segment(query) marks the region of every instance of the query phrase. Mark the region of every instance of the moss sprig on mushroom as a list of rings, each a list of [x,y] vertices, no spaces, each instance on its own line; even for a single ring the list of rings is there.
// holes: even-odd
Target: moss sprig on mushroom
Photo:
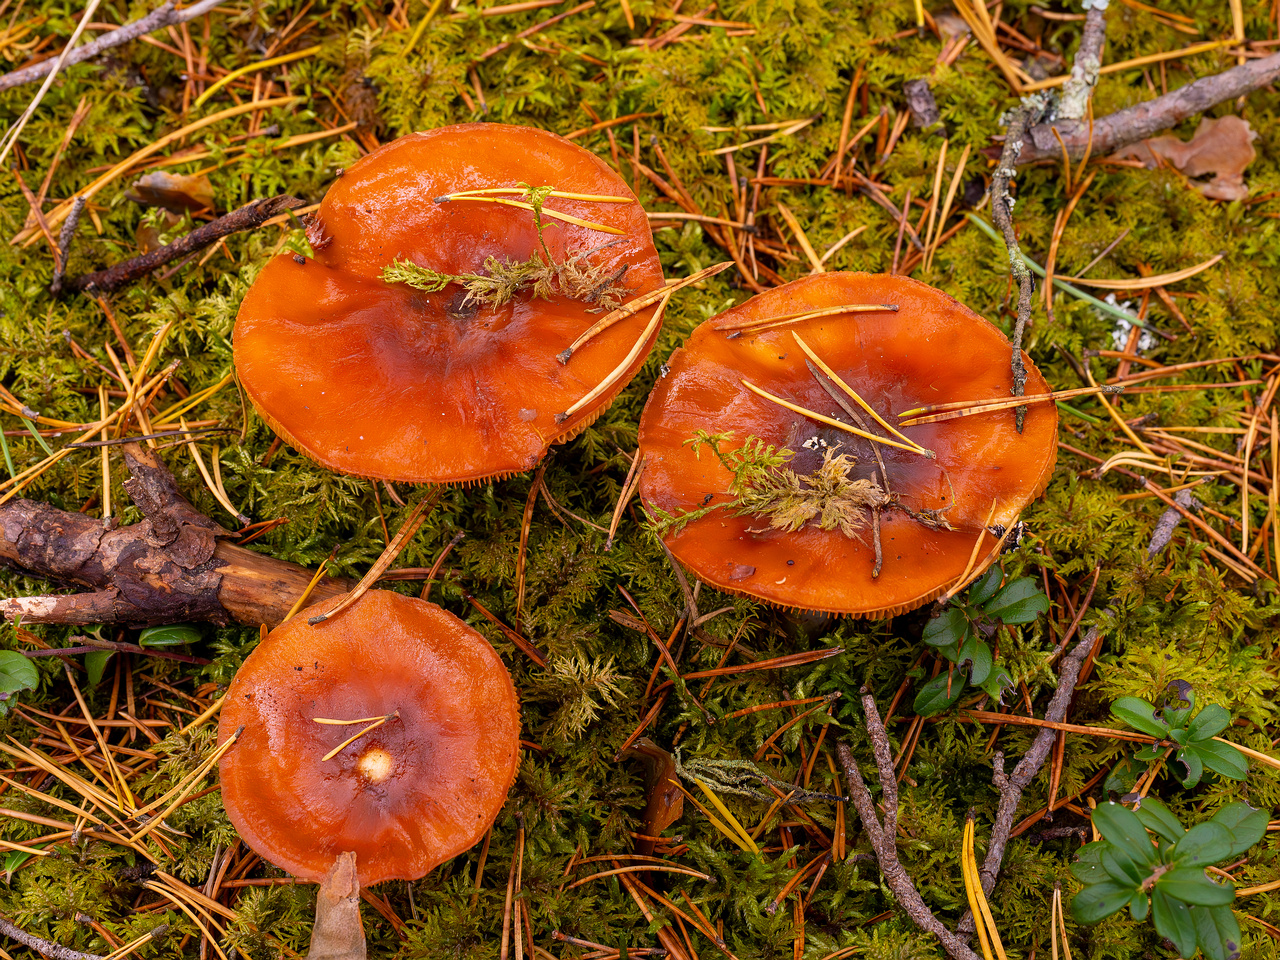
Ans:
[[[608,202],[626,202],[628,198],[566,194],[548,185],[537,187],[519,184],[520,200],[466,193],[439,197],[437,203],[465,200],[502,203],[532,211],[539,246],[526,261],[501,260],[491,256],[486,259],[483,273],[448,274],[407,260],[395,260],[383,269],[381,277],[385,283],[402,283],[424,292],[435,293],[454,283],[467,291],[461,305],[493,308],[500,307],[527,292],[531,298],[548,300],[556,294],[603,309],[617,309],[631,291],[621,283],[629,265],[613,269],[586,261],[590,255],[610,245],[605,244],[570,255],[557,263],[545,241],[544,204],[549,196],[557,195]],[[604,232],[617,232],[611,228],[547,211],[551,216]]]

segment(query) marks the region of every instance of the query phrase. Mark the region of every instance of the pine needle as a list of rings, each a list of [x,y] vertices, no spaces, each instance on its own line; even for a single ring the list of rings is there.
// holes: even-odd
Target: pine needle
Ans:
[[[913,453],[920,454],[922,449],[915,445],[909,445],[884,437],[880,437],[803,407],[776,396],[744,379],[739,381],[749,390],[757,395],[786,409],[824,424],[870,441],[894,447]],[[930,452],[925,451],[925,456]]]

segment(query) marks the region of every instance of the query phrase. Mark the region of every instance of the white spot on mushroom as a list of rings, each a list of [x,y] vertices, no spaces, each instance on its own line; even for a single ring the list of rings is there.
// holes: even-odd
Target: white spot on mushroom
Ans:
[[[357,762],[357,769],[367,779],[375,783],[379,783],[385,780],[390,775],[393,765],[392,757],[384,750],[378,747],[371,747],[362,753]]]

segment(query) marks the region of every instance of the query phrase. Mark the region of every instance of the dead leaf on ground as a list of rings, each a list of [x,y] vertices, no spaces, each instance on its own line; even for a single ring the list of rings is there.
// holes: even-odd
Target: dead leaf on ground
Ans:
[[[1163,136],[1142,141],[1124,148],[1113,155],[1112,159],[1137,159],[1150,170],[1165,161],[1193,180],[1194,185],[1208,198],[1227,201],[1244,199],[1249,193],[1243,178],[1244,169],[1257,157],[1251,142],[1258,136],[1246,121],[1235,115],[1217,119],[1203,118],[1190,141],[1183,141],[1175,136]],[[1200,182],[1193,179],[1211,175],[1212,179]]]
[[[161,171],[154,171],[141,176],[126,193],[127,199],[150,206],[160,207],[176,213],[210,211],[214,208],[213,186],[206,175],[201,174],[195,175],[174,174]]]
[[[367,946],[360,916],[360,891],[356,869],[356,853],[344,852],[339,856],[322,882],[317,896],[315,921],[307,960],[367,960]]]
[[[647,802],[644,816],[646,833],[637,839],[636,852],[645,855],[653,854],[660,833],[681,817],[683,810],[683,794],[675,783],[677,775],[674,759],[669,752],[659,747],[650,739],[642,737],[631,747],[621,753],[618,759],[641,759],[646,765],[646,788]]]

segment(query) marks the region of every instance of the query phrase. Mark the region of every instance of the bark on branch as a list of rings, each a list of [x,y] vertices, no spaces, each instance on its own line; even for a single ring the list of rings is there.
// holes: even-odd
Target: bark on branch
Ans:
[[[40,576],[92,588],[92,592],[0,600],[0,617],[34,623],[83,624],[110,623],[147,626],[193,620],[278,625],[311,580],[312,572],[299,565],[277,560],[225,542],[228,532],[200,513],[179,493],[170,474],[152,451],[130,443],[125,449],[125,460],[133,477],[124,486],[147,519],[128,527],[112,528],[98,520],[21,498],[0,506],[0,563]],[[325,577],[312,590],[312,601],[330,598],[351,589],[352,582]]]
[[[1155,99],[1095,120],[1091,148],[1089,144],[1089,124],[1080,120],[1061,119],[1031,126],[1016,164],[1021,165],[1042,161],[1059,161],[1062,156],[1062,147],[1052,131],[1057,130],[1072,161],[1082,158],[1088,149],[1091,156],[1103,156],[1119,148],[1150,137],[1218,104],[1250,93],[1280,78],[1280,52],[1248,62],[1214,76],[1202,78]]]
[[[286,211],[304,205],[304,201],[290,196],[280,196],[258,199],[196,229],[175,241],[150,252],[96,272],[81,275],[64,282],[63,289],[77,292],[110,293],[137,280],[154,270],[188,254],[193,253],[233,233],[258,227],[265,221]]]

